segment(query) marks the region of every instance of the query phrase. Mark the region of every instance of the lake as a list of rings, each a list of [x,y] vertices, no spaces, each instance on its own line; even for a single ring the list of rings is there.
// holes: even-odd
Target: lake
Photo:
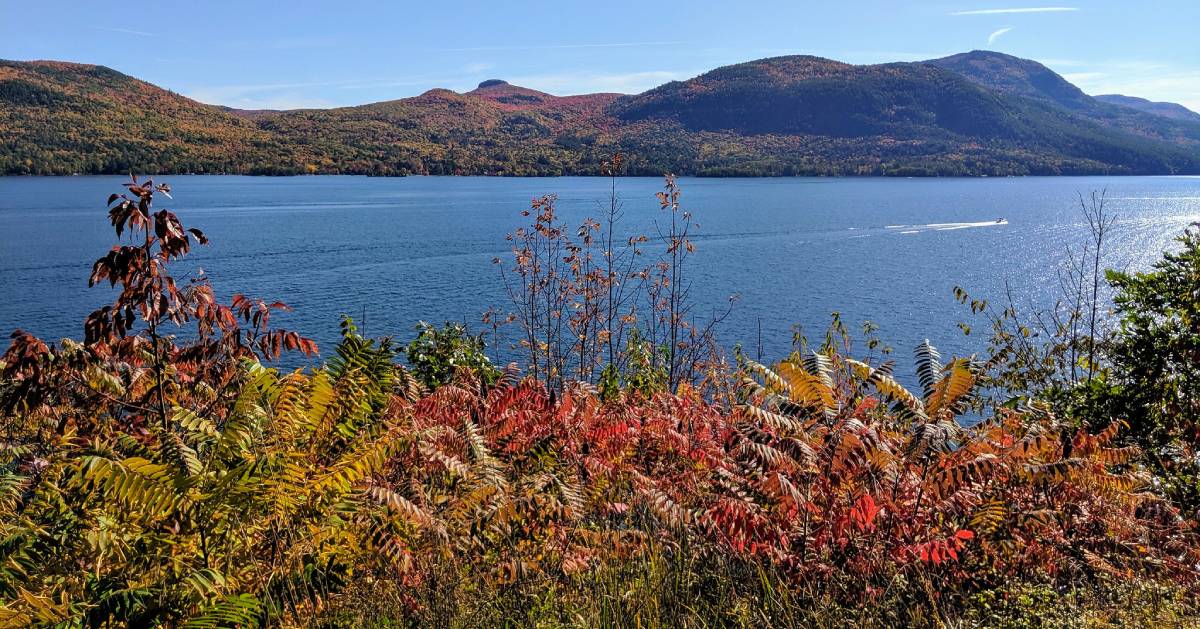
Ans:
[[[1109,207],[1119,217],[1105,264],[1119,269],[1147,269],[1187,225],[1200,219],[1200,177],[1098,177],[1094,178],[917,179],[680,179],[683,206],[700,222],[691,272],[696,314],[724,308],[732,294],[740,297],[719,332],[722,343],[756,346],[760,324],[765,358],[782,357],[789,349],[794,324],[819,337],[835,310],[851,325],[874,320],[906,371],[914,345],[928,337],[946,353],[978,351],[986,340],[980,332],[965,338],[955,323],[973,319],[951,294],[957,284],[977,297],[1002,300],[1008,284],[1020,304],[1053,304],[1067,247],[1084,242],[1087,232],[1077,195],[1106,189]],[[175,198],[158,204],[177,212],[186,226],[203,228],[213,242],[193,250],[185,269],[202,268],[224,299],[237,292],[283,300],[296,309],[279,320],[331,349],[343,312],[364,320],[366,333],[411,339],[416,321],[465,320],[477,330],[484,309],[508,305],[493,259],[511,254],[504,236],[528,220],[519,215],[537,195],[557,193],[561,216],[572,226],[607,202],[609,180],[596,178],[433,178],[167,176]],[[90,266],[115,242],[103,201],[121,187],[122,177],[0,178],[0,331],[22,328],[46,338],[81,337],[84,316],[113,297],[108,288],[87,288]],[[654,195],[663,181],[652,178],[622,178],[617,183],[630,233],[654,233],[653,221],[662,214]]]

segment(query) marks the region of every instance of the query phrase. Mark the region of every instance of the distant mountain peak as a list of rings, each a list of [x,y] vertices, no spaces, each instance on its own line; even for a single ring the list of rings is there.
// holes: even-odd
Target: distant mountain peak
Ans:
[[[970,51],[930,60],[923,63],[945,67],[969,64],[979,68],[985,68],[1019,70],[1025,73],[1047,73],[1053,75],[1066,84],[1065,79],[1043,64],[1035,60],[1018,57],[1005,53],[994,51],[977,49]]]
[[[993,51],[974,50],[924,62],[928,64],[955,72],[984,87],[1004,93],[1051,102],[1074,110],[1088,109],[1094,106],[1091,98],[1060,75],[1039,62]]]
[[[540,91],[511,84],[506,81],[498,79],[490,79],[480,83],[476,89],[466,93],[467,95],[484,99],[508,109],[520,109],[535,108],[556,101],[559,97]]]
[[[992,50],[977,49],[962,53],[958,53],[945,58],[953,58],[957,57],[980,60],[989,59],[995,59],[1024,64],[1042,66],[1039,62]]]
[[[506,81],[498,79],[492,79],[481,82],[474,90],[466,93],[481,95],[499,94],[520,93],[535,95],[546,96],[548,97],[552,95],[540,91],[512,84]]]
[[[1193,122],[1200,122],[1200,114],[1180,104],[1169,102],[1159,102],[1139,97],[1116,94],[1094,96],[1094,98],[1100,101],[1145,112],[1172,119]]]

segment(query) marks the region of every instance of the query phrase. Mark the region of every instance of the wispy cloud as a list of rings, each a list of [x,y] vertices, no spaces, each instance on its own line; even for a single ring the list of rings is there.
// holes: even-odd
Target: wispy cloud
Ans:
[[[533,89],[559,95],[564,95],[603,92],[612,92],[629,94],[642,92],[669,81],[685,79],[700,74],[695,71],[646,71],[626,73],[568,72],[562,73],[506,77],[510,82]]]
[[[196,86],[180,90],[185,96],[201,102],[245,109],[296,109],[337,107],[412,95],[432,87],[448,87],[463,91],[473,88],[480,72],[491,69],[491,64],[468,64],[467,70],[478,70],[455,76],[443,75],[419,75],[385,78],[359,78],[328,81]],[[581,71],[545,74],[501,76],[514,84],[554,94],[565,95],[601,92],[638,93],[672,80],[688,78],[697,75],[698,71],[661,71],[610,73]],[[352,90],[373,92],[367,97],[341,97],[336,94],[356,94]]]
[[[1065,73],[1062,75],[1064,79],[1079,86],[1105,77],[1107,73],[1101,72],[1076,72],[1072,73]]]
[[[948,14],[954,16],[977,15],[1021,14],[1028,13],[1040,13],[1073,12],[1080,10],[1076,7],[1051,6],[1047,7],[1032,7],[1010,8],[984,9],[957,11]]]
[[[158,35],[154,33],[144,31],[121,28],[114,27],[94,26],[89,27],[96,30],[147,37],[157,37]]]
[[[278,82],[274,83],[211,85],[195,86],[182,89],[183,95],[201,102],[245,109],[278,109],[323,108],[362,104],[368,101],[348,90],[375,90],[384,92],[376,99],[381,100],[415,94],[424,89],[436,86],[444,87],[457,85],[467,86],[478,80],[478,72],[463,75],[451,76],[439,74],[432,74],[390,77],[363,77],[321,81]],[[389,92],[396,88],[402,88],[398,94]]]
[[[849,51],[838,51],[826,54],[826,56],[849,63],[866,63],[870,64],[900,62],[913,62],[939,58],[948,56],[959,51],[928,51],[924,52],[906,51],[886,51],[853,50]]]
[[[1159,63],[1136,61],[1118,61],[1109,63],[1097,63],[1095,69],[1088,68],[1083,71],[1064,74],[1064,78],[1075,84],[1087,93],[1092,95],[1116,93],[1146,98],[1155,101],[1163,101],[1179,103],[1195,111],[1200,111],[1200,71]]]
[[[246,110],[284,110],[307,109],[325,109],[339,106],[338,104],[321,98],[314,98],[310,95],[305,93],[293,92],[256,96],[246,96],[230,97],[221,92],[211,95],[207,90],[200,90],[185,95],[194,100],[204,103]]]
[[[202,86],[184,90],[182,95],[200,102],[244,109],[284,109],[321,108],[335,106],[332,102],[312,95],[312,88],[336,85],[339,82],[309,82],[307,83],[290,83]]]
[[[999,37],[1013,30],[1011,27],[1006,27],[997,30],[991,33],[988,37],[988,45],[992,45]]]
[[[493,63],[479,62],[469,63],[463,66],[463,71],[469,74],[477,74],[491,69],[495,67]]]
[[[285,37],[271,38],[267,37],[250,40],[238,40],[226,41],[220,44],[230,48],[250,50],[287,51],[321,48],[328,48],[342,45],[339,38],[330,36],[324,37],[316,37],[307,36],[303,37]]]
[[[678,45],[690,43],[682,41],[654,41],[651,42],[588,43],[578,44],[519,45],[513,46],[490,46],[446,48],[430,49],[434,52],[464,52],[497,51],[551,50],[602,48],[621,48],[644,47]]]
[[[1057,58],[1050,58],[1041,57],[1034,59],[1037,61],[1047,66],[1068,67],[1079,67],[1089,65],[1085,62],[1077,59]]]

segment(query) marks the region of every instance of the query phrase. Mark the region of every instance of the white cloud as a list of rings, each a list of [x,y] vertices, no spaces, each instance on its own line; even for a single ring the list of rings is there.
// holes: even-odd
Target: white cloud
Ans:
[[[517,85],[559,95],[565,95],[604,92],[614,92],[628,94],[639,93],[673,80],[687,79],[700,73],[698,72],[658,71],[644,71],[646,72],[615,73],[575,72],[509,77],[505,79]]]
[[[954,16],[977,15],[1017,14],[1032,13],[1074,12],[1080,10],[1075,7],[1051,6],[1049,7],[1000,8],[998,9],[985,9],[958,11],[949,13]]]
[[[327,85],[329,83],[291,83],[280,84],[207,86],[190,89],[182,92],[184,96],[203,103],[232,107],[242,109],[284,109],[323,108],[335,106],[331,101],[313,97],[309,88]]]
[[[996,30],[989,35],[987,40],[989,46],[993,44],[999,37],[1013,30],[1010,26]]]
[[[445,48],[433,49],[432,52],[468,52],[491,51],[515,51],[538,50],[582,49],[599,48],[618,48],[664,46],[686,44],[690,42],[678,41],[654,41],[650,42],[591,43],[577,44],[520,45],[512,46],[492,46]]]
[[[1115,93],[1145,98],[1155,101],[1175,102],[1200,113],[1200,71],[1146,62],[1115,62],[1096,65],[1096,70],[1064,74],[1064,77],[1087,93],[1094,95]]]
[[[366,78],[331,81],[234,85],[199,86],[183,90],[184,95],[197,101],[242,109],[283,109],[324,108],[362,104],[373,100],[357,98],[329,100],[315,95],[317,88],[333,88],[337,90],[385,90],[400,87],[402,93],[373,95],[376,100],[405,97],[431,87],[448,87],[464,91],[473,88],[479,76],[466,74],[456,77],[431,75],[388,78]],[[700,72],[656,71],[616,73],[582,71],[500,77],[514,84],[558,95],[567,95],[602,92],[639,93],[672,80],[690,78]],[[479,64],[476,68],[481,72],[492,68],[489,64]]]
[[[1105,77],[1107,73],[1101,72],[1076,72],[1072,73],[1063,73],[1063,78],[1070,82],[1079,86],[1084,83],[1099,80]]]
[[[117,33],[134,35],[146,37],[157,37],[157,34],[144,31],[129,29],[112,27],[96,26],[91,26],[92,29]]]
[[[1068,67],[1076,67],[1088,65],[1087,63],[1076,59],[1052,58],[1038,58],[1034,60],[1047,66]]]
[[[848,63],[866,63],[870,64],[900,62],[911,62],[929,60],[949,56],[959,51],[922,52],[904,51],[882,51],[856,50],[854,51],[839,51],[825,55],[831,58]]]
[[[307,109],[325,109],[337,107],[337,104],[320,98],[312,98],[309,94],[299,93],[285,93],[256,97],[223,98],[218,101],[207,97],[202,91],[188,96],[193,99],[203,103],[220,105],[236,109],[251,110],[284,110]]]
[[[493,63],[477,62],[475,63],[469,63],[463,66],[463,71],[469,74],[477,74],[491,69],[495,67]]]
[[[341,45],[341,41],[335,37],[318,37],[304,36],[306,37],[261,38],[250,40],[235,40],[219,43],[223,46],[236,49],[262,51],[286,51],[334,47]]]
[[[382,79],[378,80],[370,79],[343,83],[336,85],[337,89],[344,90],[368,90],[384,88],[418,88],[423,86],[428,89],[445,86],[459,79],[437,79],[415,78],[402,78],[400,79]]]

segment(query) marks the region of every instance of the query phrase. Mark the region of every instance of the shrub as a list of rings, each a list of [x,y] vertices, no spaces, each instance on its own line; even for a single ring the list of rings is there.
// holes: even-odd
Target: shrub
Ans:
[[[483,335],[471,335],[463,324],[447,322],[439,329],[423,321],[417,324],[418,336],[406,346],[403,351],[413,375],[427,387],[433,389],[449,382],[455,371],[461,367],[468,368],[487,385],[493,385],[501,373],[491,362],[485,353],[486,347]]]
[[[151,187],[133,182],[134,199],[115,198],[114,223],[143,230],[144,244],[116,250],[96,266],[124,287],[115,307],[90,318],[85,342],[53,346],[19,333],[0,364],[0,622],[7,625],[124,626],[603,625],[907,626],[1194,622],[1200,553],[1195,524],[1162,494],[1140,447],[1121,444],[1124,424],[1112,420],[1096,431],[1034,399],[988,409],[982,422],[965,428],[959,418],[978,404],[983,363],[942,357],[926,342],[916,349],[919,393],[899,385],[888,364],[855,360],[846,344],[832,341],[769,366],[746,360],[719,396],[699,384],[670,388],[667,364],[632,358],[625,390],[567,381],[560,389],[487,363],[481,340],[458,326],[424,327],[405,351],[413,368],[399,366],[390,339],[366,339],[346,319],[341,340],[325,366],[285,373],[262,363],[285,349],[315,350],[304,338],[265,327],[274,305],[237,298],[229,308],[209,301],[210,287],[175,292],[162,270],[184,250],[177,219],[149,212]],[[162,326],[197,321],[197,337],[180,345]]]

